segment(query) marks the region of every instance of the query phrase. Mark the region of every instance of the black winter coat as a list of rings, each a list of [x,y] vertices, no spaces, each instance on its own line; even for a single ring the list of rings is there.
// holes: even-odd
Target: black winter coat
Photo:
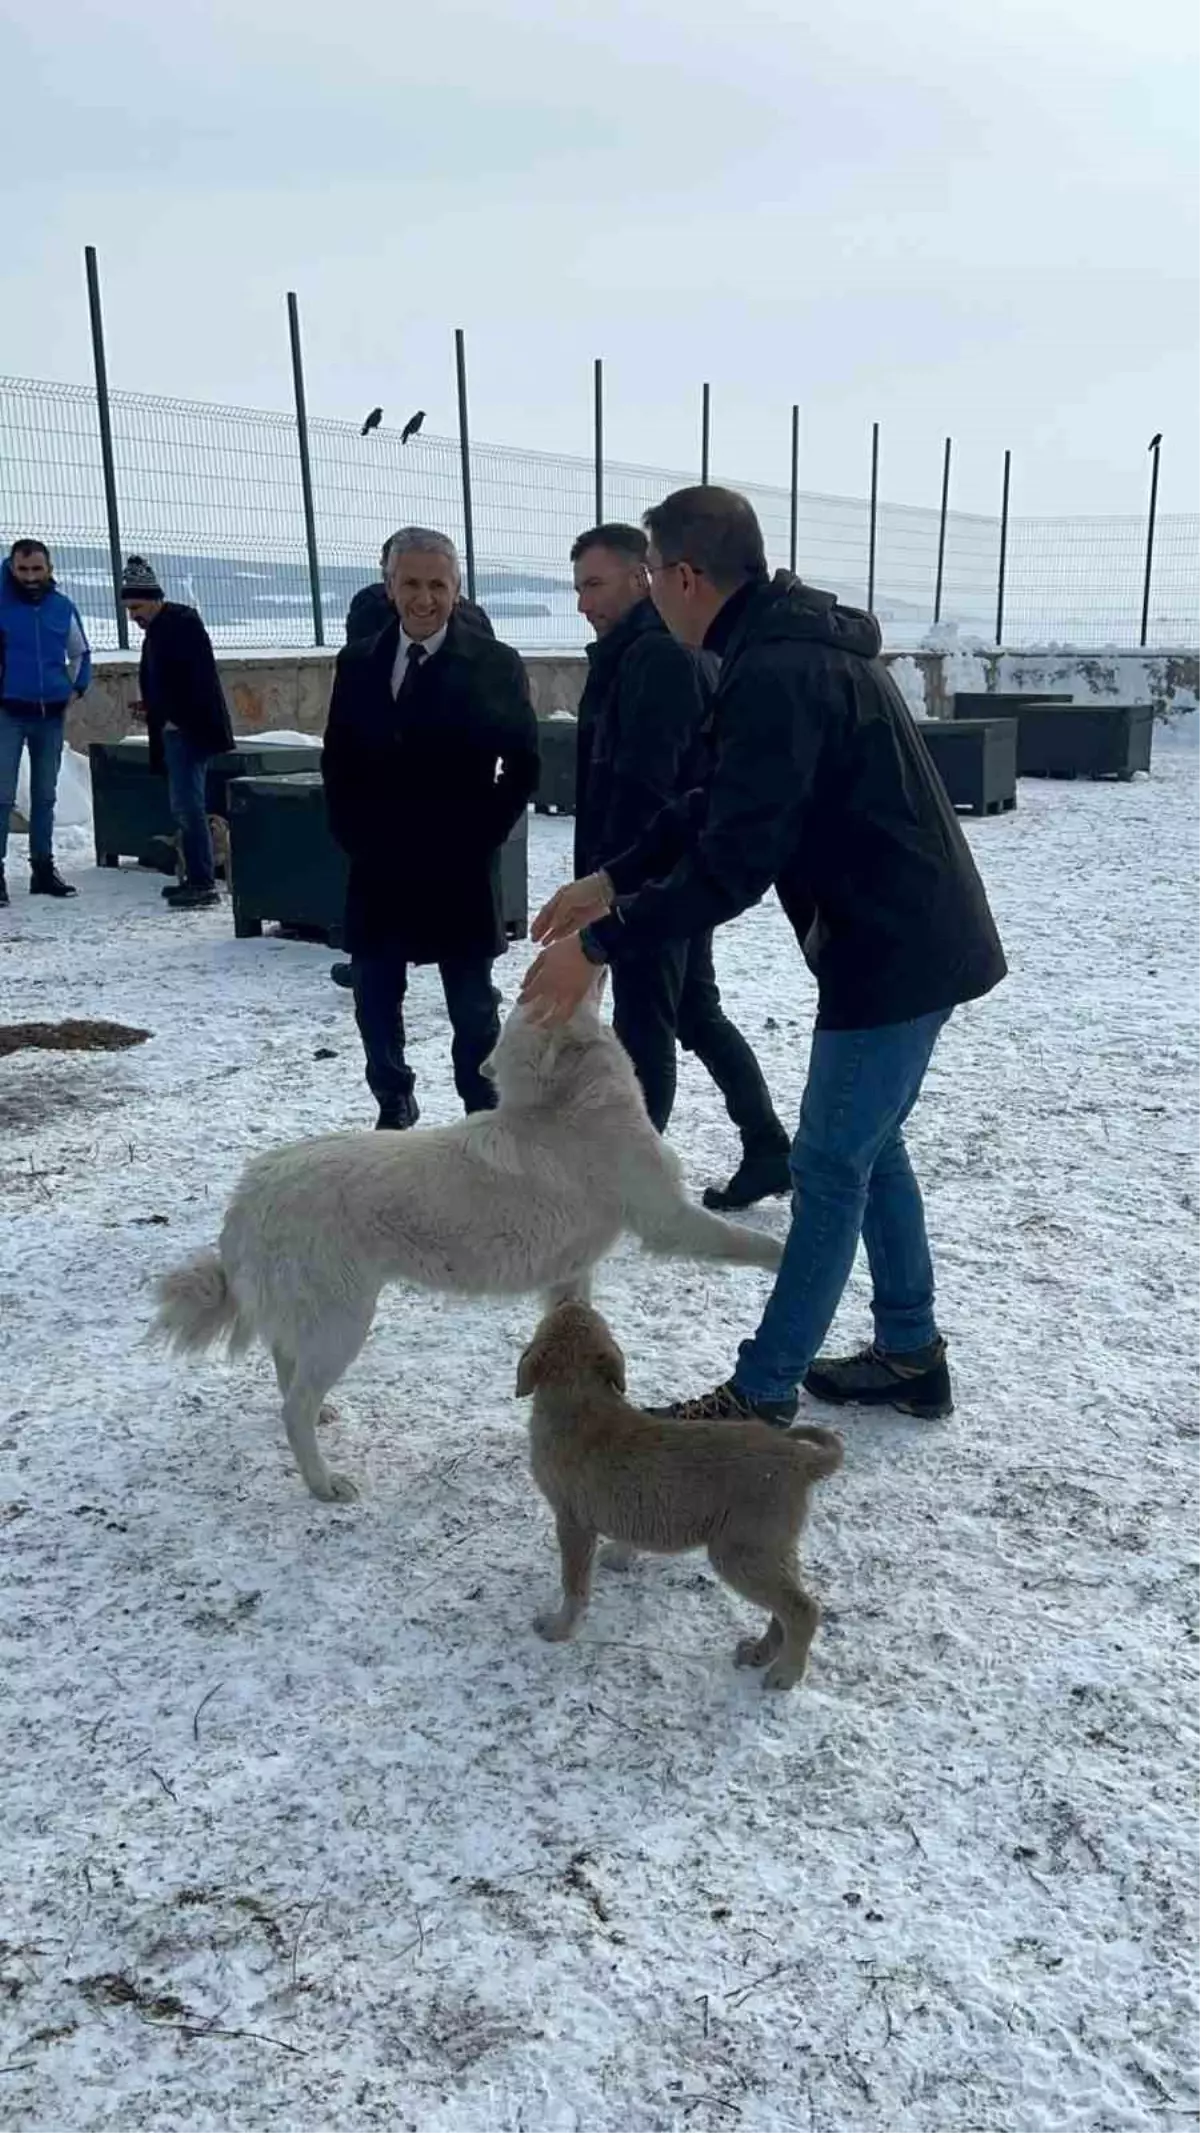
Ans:
[[[167,601],[147,627],[140,656],[139,688],[146,715],[151,767],[161,772],[166,768],[161,736],[167,724],[177,727],[201,754],[217,754],[233,748],[232,727],[209,635],[195,608]]]
[[[1003,978],[1007,966],[984,890],[953,808],[904,701],[880,660],[877,622],[781,572],[744,589],[723,607],[705,641],[722,659],[712,727],[713,757],[707,784],[661,815],[634,849],[607,862],[620,907],[593,930],[606,954],[698,932],[734,917],[775,886],[819,985],[819,1027],[868,1028],[911,1019],[984,995]]]
[[[345,620],[346,643],[376,635],[396,619],[396,613],[382,579],[359,589],[353,596]],[[490,620],[483,609],[468,599],[459,597],[456,612],[490,637],[495,635]]]
[[[614,628],[588,648],[589,671],[578,708],[575,839],[576,877],[594,870],[608,856],[632,846],[658,813],[700,779],[703,754],[700,731],[710,712],[719,664],[713,656],[693,651],[671,636],[648,597],[631,609]]]
[[[523,665],[516,652],[454,615],[443,645],[394,701],[390,683],[399,637],[398,617],[377,637],[348,644],[338,655],[323,752],[323,774],[331,832],[350,860],[344,943],[353,956],[390,948],[414,963],[499,954],[506,947],[499,892],[499,849],[536,790],[539,768],[536,724]]]

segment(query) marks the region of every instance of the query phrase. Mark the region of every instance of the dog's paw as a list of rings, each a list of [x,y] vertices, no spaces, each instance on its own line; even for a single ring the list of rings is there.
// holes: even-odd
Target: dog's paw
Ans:
[[[763,1691],[788,1692],[802,1680],[804,1669],[781,1661],[776,1661],[767,1667],[762,1683]]]
[[[543,1610],[534,1616],[532,1625],[537,1634],[546,1641],[555,1642],[567,1641],[571,1637],[575,1625],[572,1619],[559,1610]]]
[[[738,1668],[760,1668],[768,1665],[773,1655],[775,1647],[771,1643],[769,1634],[759,1638],[747,1638],[739,1640],[735,1648],[734,1663]]]
[[[599,1552],[598,1559],[600,1566],[613,1572],[626,1572],[638,1561],[638,1550],[633,1544],[616,1541],[609,1541],[603,1545]]]
[[[318,1420],[321,1425],[330,1425],[340,1421],[341,1415],[339,1408],[334,1403],[324,1402],[319,1411]]]
[[[358,1487],[348,1475],[336,1472],[327,1472],[319,1483],[309,1482],[311,1492],[321,1501],[331,1503],[348,1503],[357,1501],[359,1497]]]

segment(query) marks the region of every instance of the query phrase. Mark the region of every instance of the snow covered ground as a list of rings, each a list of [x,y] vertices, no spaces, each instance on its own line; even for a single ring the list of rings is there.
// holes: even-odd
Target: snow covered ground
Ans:
[[[912,1132],[934,1234],[960,1407],[945,1427],[850,1418],[845,1472],[819,1492],[804,1555],[825,1613],[805,1688],[773,1700],[729,1661],[748,1616],[695,1557],[604,1580],[577,1645],[545,1647],[528,1622],[556,1581],[550,1521],[528,1480],[513,1373],[535,1309],[389,1296],[330,1433],[365,1495],[346,1510],[316,1505],[291,1466],[264,1361],[184,1369],[139,1346],[155,1274],[212,1237],[243,1160],[276,1140],[370,1121],[350,1009],[318,947],[232,940],[226,915],[167,915],[155,876],[76,869],[76,903],[28,902],[20,857],[0,933],[5,1018],[112,1017],[154,1032],[138,1052],[0,1061],[0,1536],[3,1649],[0,2115],[12,2129],[267,2133],[658,2133],[1157,2133],[1194,2123],[1196,1256],[1196,754],[1164,745],[1151,778],[1129,786],[1022,783],[1016,816],[969,825],[1011,955],[1011,980],[950,1026]],[[635,1395],[693,1391],[723,1375],[765,1295],[761,1275],[651,1263],[627,1248],[604,1269],[600,1296],[628,1353]],[[813,990],[773,900],[719,937],[726,993],[789,1113],[800,1093]],[[696,1189],[732,1162],[729,1128],[703,1075],[686,1064],[674,1134]],[[413,1049],[427,1119],[454,1112],[437,982],[422,973],[412,992]],[[534,898],[567,875],[570,825],[532,821]],[[855,1340],[867,1325],[860,1277],[836,1333]],[[501,969],[510,997],[526,951]]]

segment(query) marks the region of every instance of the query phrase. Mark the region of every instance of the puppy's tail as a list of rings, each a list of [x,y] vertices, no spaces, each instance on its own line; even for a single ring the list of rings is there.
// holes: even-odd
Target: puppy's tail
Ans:
[[[253,1343],[254,1331],[242,1316],[217,1252],[207,1252],[167,1273],[157,1285],[158,1311],[150,1335],[179,1353],[203,1352],[223,1340],[232,1354],[243,1352]]]
[[[789,1431],[785,1441],[794,1448],[797,1462],[810,1480],[815,1481],[825,1478],[839,1470],[844,1462],[844,1448],[842,1440],[836,1433],[818,1426],[797,1426]]]

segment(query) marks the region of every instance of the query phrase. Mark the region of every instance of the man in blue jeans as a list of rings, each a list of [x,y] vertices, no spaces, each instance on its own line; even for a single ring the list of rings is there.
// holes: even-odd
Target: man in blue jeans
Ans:
[[[40,539],[22,538],[15,541],[0,571],[0,906],[9,902],[5,870],[8,834],[23,751],[28,750],[30,769],[30,893],[67,899],[77,892],[59,876],[53,856],[54,811],[68,705],[87,690],[90,677],[90,651],[77,608],[54,582],[50,552]]]
[[[613,953],[724,923],[775,887],[818,985],[818,1015],[797,1135],[792,1147],[793,1217],[782,1264],[758,1331],[741,1345],[733,1376],[712,1391],[659,1411],[686,1418],[759,1418],[786,1428],[796,1414],[801,1383],[816,1397],[938,1417],[953,1410],[949,1372],[934,1313],[934,1283],[921,1198],[902,1137],[941,1028],[955,1005],[985,995],[1005,974],[1004,956],[981,882],[946,794],[901,696],[880,661],[877,622],[781,572],[769,577],[759,523],[745,498],[715,487],[681,490],[646,515],[653,600],[673,632],[721,658],[707,782],[657,818],[634,848],[555,896],[533,923],[543,949],[522,994],[532,1011],[553,1020],[568,1016]],[[874,1341],[856,1356],[817,1360],[849,1275],[861,1235],[873,1280]]]
[[[217,904],[214,856],[206,806],[206,777],[209,758],[234,746],[231,725],[210,638],[196,609],[166,600],[153,567],[137,555],[124,564],[121,601],[145,634],[139,669],[140,693],[148,730],[151,766],[166,773],[171,806],[182,849],[184,880],[163,890],[164,899],[172,908],[190,910]]]

